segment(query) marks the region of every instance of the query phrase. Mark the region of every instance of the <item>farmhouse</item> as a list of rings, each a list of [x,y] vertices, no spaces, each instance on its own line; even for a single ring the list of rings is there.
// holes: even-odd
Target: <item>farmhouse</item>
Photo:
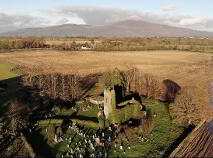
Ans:
[[[80,48],[83,50],[90,50],[91,48],[83,46]]]

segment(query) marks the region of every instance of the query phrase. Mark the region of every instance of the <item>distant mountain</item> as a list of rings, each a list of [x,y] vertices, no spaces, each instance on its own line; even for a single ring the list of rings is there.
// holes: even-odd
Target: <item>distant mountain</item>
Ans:
[[[0,36],[40,36],[38,37],[45,36],[50,36],[63,37],[68,36],[75,37],[79,36],[90,37],[96,37],[100,36],[111,37],[150,37],[157,36],[176,37],[180,37],[187,36],[185,37],[196,36],[200,36],[213,37],[213,32],[197,31],[190,29],[181,28],[168,26],[166,25],[156,24],[143,21],[128,20],[126,21],[122,21],[117,23],[101,25],[84,25],[68,24],[48,27],[40,28],[30,28],[22,29],[5,33],[1,33]]]

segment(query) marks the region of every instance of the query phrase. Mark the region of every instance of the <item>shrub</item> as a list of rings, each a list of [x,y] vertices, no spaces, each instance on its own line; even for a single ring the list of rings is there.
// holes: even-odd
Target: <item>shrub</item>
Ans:
[[[139,133],[145,135],[145,136],[149,135],[152,131],[154,127],[153,121],[150,119],[145,119],[147,120],[143,120],[143,125],[140,125],[139,128]]]
[[[181,90],[179,95],[176,96],[175,102],[169,105],[169,110],[170,114],[176,123],[187,125],[188,124],[196,124],[200,122],[202,118],[201,114],[202,110],[202,105],[199,99],[198,92],[198,88],[194,87],[186,87]]]
[[[104,73],[100,80],[102,80],[100,81],[104,84],[105,88],[114,87],[116,85],[120,86],[125,87],[126,83],[125,77],[122,71],[121,71],[117,68],[113,69],[115,70],[111,70]]]
[[[156,98],[160,93],[160,84],[159,80],[155,79],[155,77],[149,74],[141,72],[136,68],[131,68],[126,72],[127,88],[128,91],[136,92],[141,95],[143,95],[149,98]]]
[[[108,118],[110,123],[112,123],[112,124],[125,122],[131,119],[139,119],[140,117],[140,105],[136,104],[129,104],[131,105],[126,105],[126,106],[120,109],[115,109],[109,114],[109,118]]]

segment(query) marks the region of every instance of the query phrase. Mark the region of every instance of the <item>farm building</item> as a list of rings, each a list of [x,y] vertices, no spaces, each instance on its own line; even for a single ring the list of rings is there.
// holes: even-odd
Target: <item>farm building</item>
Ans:
[[[171,157],[213,157],[213,120],[209,122],[204,121],[199,124],[201,125],[198,125],[186,139],[176,148],[170,156]]]

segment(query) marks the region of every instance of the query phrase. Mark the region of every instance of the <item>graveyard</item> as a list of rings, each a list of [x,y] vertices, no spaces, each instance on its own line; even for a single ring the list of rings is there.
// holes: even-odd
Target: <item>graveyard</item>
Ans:
[[[77,119],[69,119],[65,127],[60,126],[63,124],[62,120],[54,120],[48,119],[44,121],[39,121],[38,126],[34,129],[32,129],[31,134],[35,133],[39,129],[40,133],[38,134],[42,135],[44,141],[51,147],[50,151],[54,153],[58,157],[102,157],[106,154],[108,156],[117,157],[153,156],[162,156],[173,141],[182,133],[183,129],[174,125],[170,120],[168,113],[167,113],[165,105],[156,101],[150,100],[146,99],[148,100],[144,100],[148,108],[154,115],[152,119],[153,126],[151,131],[147,131],[141,127],[131,125],[132,122],[130,120],[128,123],[118,127],[111,125],[107,127],[101,127],[98,122],[86,121],[87,123],[82,122]],[[75,113],[75,110],[69,110],[70,113],[67,116],[71,113]],[[94,116],[93,112],[92,111],[90,117]],[[29,136],[35,141],[36,141],[33,136]],[[82,110],[78,111],[82,114]],[[98,113],[98,108],[96,112]]]

